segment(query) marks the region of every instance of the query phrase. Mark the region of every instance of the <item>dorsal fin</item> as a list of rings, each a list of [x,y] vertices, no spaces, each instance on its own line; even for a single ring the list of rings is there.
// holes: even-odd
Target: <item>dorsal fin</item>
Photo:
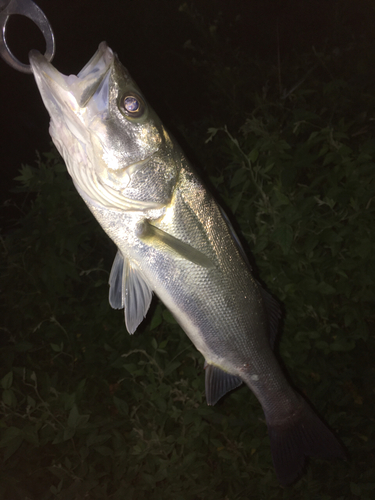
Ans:
[[[269,338],[272,350],[274,348],[275,342],[277,335],[279,327],[279,321],[281,317],[281,310],[280,306],[276,300],[267,292],[263,288],[260,284],[258,284],[262,296],[268,319],[269,323]]]
[[[206,400],[208,405],[213,405],[223,396],[228,392],[234,389],[243,383],[240,377],[236,376],[224,371],[220,368],[214,365],[208,364],[206,361],[205,366],[205,384]]]
[[[146,315],[150,305],[152,297],[152,291],[142,276],[138,268],[127,259],[126,260],[118,249],[111,271],[109,281],[110,288],[109,295],[109,301],[111,306],[116,309],[124,308],[125,322],[127,330],[130,334],[134,333],[138,326]]]
[[[279,321],[281,317],[281,311],[280,307],[278,303],[269,293],[265,291],[261,285],[257,282],[261,293],[267,314],[269,322],[269,336],[271,347],[273,350],[279,327]],[[220,211],[226,223],[239,252],[244,260],[248,266],[251,271],[252,269],[250,263],[241,243],[227,215],[223,209],[219,206]]]
[[[223,210],[221,206],[219,206],[219,207],[221,214],[227,225],[230,233],[233,239],[240,254],[245,262],[248,266],[251,271],[252,269],[249,260],[245,252],[236,232],[235,231],[233,226],[224,210]]]

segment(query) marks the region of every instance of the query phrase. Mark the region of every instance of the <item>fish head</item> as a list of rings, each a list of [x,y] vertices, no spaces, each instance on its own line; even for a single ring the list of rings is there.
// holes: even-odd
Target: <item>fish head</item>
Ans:
[[[64,159],[70,174],[78,191],[85,200],[92,204],[122,210],[142,208],[156,208],[166,202],[171,193],[177,172],[172,163],[164,160],[173,154],[174,144],[156,114],[148,104],[138,87],[116,55],[103,41],[92,58],[77,75],[63,75],[37,51],[31,51],[29,56],[31,67],[42,98],[50,116],[50,134],[55,145]],[[147,200],[147,181],[155,186],[154,174],[160,187],[158,194],[153,186],[152,193]]]

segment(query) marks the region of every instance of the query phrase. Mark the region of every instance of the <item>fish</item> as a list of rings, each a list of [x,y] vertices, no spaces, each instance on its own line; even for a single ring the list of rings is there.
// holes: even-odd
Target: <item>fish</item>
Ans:
[[[269,434],[273,464],[279,481],[286,486],[301,477],[307,457],[346,458],[345,451],[338,439],[307,402],[290,384],[274,353],[274,345],[281,313],[279,304],[256,280],[246,255],[229,219],[200,178],[173,137],[164,126],[116,54],[103,41],[91,59],[77,75],[63,75],[37,51],[30,51],[29,59],[40,94],[50,117],[49,134],[65,162],[76,189],[100,225],[118,247],[109,278],[109,302],[113,309],[124,309],[125,322],[128,333],[133,334],[146,315],[154,293],[165,304],[204,359],[206,402],[213,406],[226,394],[245,382],[262,406]]]

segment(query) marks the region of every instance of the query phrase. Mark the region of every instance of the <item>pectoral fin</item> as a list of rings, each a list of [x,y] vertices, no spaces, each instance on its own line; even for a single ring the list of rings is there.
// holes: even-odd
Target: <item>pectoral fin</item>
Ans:
[[[109,302],[112,308],[117,309],[122,309],[124,306],[122,286],[123,282],[123,274],[124,260],[120,251],[117,251],[112,267],[110,274],[109,281],[110,288],[109,291]]]
[[[142,231],[139,236],[142,241],[150,241],[154,240],[156,246],[161,244],[166,247],[166,249],[173,252],[179,256],[194,263],[195,264],[206,268],[210,268],[214,267],[214,263],[204,254],[190,245],[184,242],[164,231],[146,222],[142,227]]]
[[[221,368],[205,363],[205,384],[206,400],[208,405],[213,405],[223,396],[228,392],[238,387],[243,382],[241,378],[226,372],[221,369]]]
[[[120,309],[124,308],[125,320],[126,328],[130,334],[134,333],[138,326],[146,315],[150,305],[152,297],[152,291],[141,275],[137,267],[132,264],[128,259],[124,259],[120,251],[118,251],[115,258],[111,271],[109,281],[110,288],[109,293],[109,301],[111,306],[115,309]]]

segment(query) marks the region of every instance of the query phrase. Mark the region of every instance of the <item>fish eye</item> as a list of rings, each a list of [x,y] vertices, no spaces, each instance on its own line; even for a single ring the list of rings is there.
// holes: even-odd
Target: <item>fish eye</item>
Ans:
[[[122,99],[121,106],[124,113],[129,117],[138,118],[143,115],[145,110],[145,106],[143,101],[138,95],[132,94],[126,94]]]

